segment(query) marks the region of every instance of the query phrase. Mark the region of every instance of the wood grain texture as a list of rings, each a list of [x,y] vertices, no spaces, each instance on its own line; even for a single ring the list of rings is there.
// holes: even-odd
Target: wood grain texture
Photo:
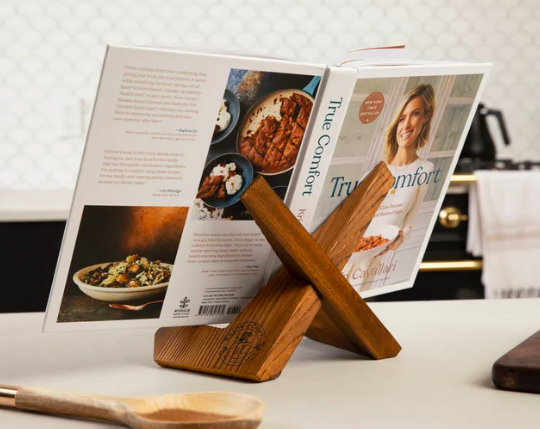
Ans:
[[[47,389],[22,387],[17,391],[15,404],[17,408],[25,410],[38,411],[51,414],[59,414],[96,419],[115,421],[119,421],[120,417],[123,413],[122,405],[111,400],[112,398],[68,392],[61,392]]]
[[[344,266],[391,186],[393,178],[383,163],[377,166],[373,175],[366,180],[360,190],[345,200],[346,202],[337,208],[312,238],[262,177],[258,177],[242,196],[243,202],[278,256],[286,267],[300,277],[311,283],[323,299],[325,318],[333,321],[326,333],[337,334],[334,325],[348,340],[344,346],[348,348],[352,344],[356,351],[378,359],[397,356],[401,348],[397,342],[340,272],[340,268]]]
[[[266,381],[278,377],[321,307],[322,302],[310,283],[296,276],[293,271],[303,275],[302,268],[294,265],[292,272],[289,267],[281,269],[244,309],[228,327],[223,329],[205,326],[160,328],[155,334],[154,359],[159,365],[258,381]],[[354,248],[345,238],[361,236],[391,184],[389,171],[382,165],[377,167],[336,211],[319,227],[314,236],[321,243],[331,260],[340,265],[344,265]],[[321,337],[331,336],[336,345],[356,351],[362,350],[370,354],[373,349],[376,356],[383,357],[398,352],[395,341],[391,341],[386,334],[384,327],[377,327],[390,346],[383,350],[377,345],[364,348],[364,343],[355,338],[356,333],[350,331],[347,325],[337,327],[328,316],[334,317],[334,309],[330,308],[320,316],[321,320],[328,319],[316,333],[322,332]],[[262,179],[253,183],[243,196],[256,198],[261,188],[269,189],[267,183]],[[292,215],[270,188],[270,197],[276,198],[267,211],[280,219],[280,213],[274,211],[276,206]],[[300,226],[309,240],[313,241],[293,216],[293,222]],[[280,242],[272,239],[271,244],[280,246]],[[365,304],[360,310],[371,312]],[[360,297],[354,291],[355,299]],[[343,278],[340,273],[336,278]],[[362,305],[363,301],[354,308]]]
[[[394,178],[384,163],[380,162],[368,175],[329,217],[325,223],[312,236],[341,272],[355,249],[358,242],[364,234],[376,212],[391,188]],[[354,352],[358,352],[357,348],[339,327],[330,315],[332,311],[325,302],[305,335],[311,339]],[[333,248],[337,246],[338,242],[341,246],[339,252],[334,253]],[[321,236],[328,237],[335,237],[334,241],[328,239],[321,239]],[[344,225],[343,219],[351,219]],[[396,354],[400,351],[400,347],[395,349]]]
[[[540,393],[540,331],[538,331],[497,360],[494,364],[492,370],[492,378],[493,382],[497,388],[505,390],[520,391],[534,393]]]
[[[134,429],[255,429],[260,425],[265,409],[264,402],[254,396],[230,392],[210,392],[155,396],[140,398],[119,398],[27,387],[20,387],[16,394],[16,408],[23,410],[112,421],[122,423]]]
[[[270,380],[279,376],[321,306],[321,302],[313,288],[306,282],[296,277],[286,269],[281,269],[226,329],[206,326],[160,328],[155,334],[154,359],[159,365],[246,379],[260,382]]]

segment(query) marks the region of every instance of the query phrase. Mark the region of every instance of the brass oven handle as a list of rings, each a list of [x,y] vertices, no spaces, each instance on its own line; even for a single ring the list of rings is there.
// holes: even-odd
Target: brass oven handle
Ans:
[[[451,206],[447,206],[440,210],[438,218],[441,225],[446,228],[450,229],[458,227],[462,221],[466,221],[469,217],[467,215],[462,213],[457,207]]]
[[[472,271],[481,270],[483,265],[482,260],[475,260],[438,261],[425,261],[420,264],[419,270],[422,272],[431,272],[454,271]]]
[[[476,183],[477,179],[475,175],[473,174],[454,174],[451,178],[451,183],[452,185]]]

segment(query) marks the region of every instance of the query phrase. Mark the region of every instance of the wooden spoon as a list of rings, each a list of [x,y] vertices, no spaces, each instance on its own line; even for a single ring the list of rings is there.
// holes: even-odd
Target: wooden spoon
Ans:
[[[47,413],[106,420],[122,423],[134,429],[252,429],[259,427],[265,408],[264,402],[250,395],[228,392],[211,392],[153,396],[142,398],[118,398],[26,387],[0,386],[0,406],[16,408],[21,410],[36,411]]]

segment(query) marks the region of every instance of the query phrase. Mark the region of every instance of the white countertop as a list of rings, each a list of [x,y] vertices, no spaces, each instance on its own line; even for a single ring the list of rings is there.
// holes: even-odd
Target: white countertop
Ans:
[[[44,221],[66,221],[68,217],[74,190],[61,190],[38,190],[0,191],[0,222]]]
[[[521,300],[399,303],[372,303],[372,307],[404,348],[397,358],[380,361],[364,360],[351,353],[304,339],[279,379],[259,384],[159,367],[152,360],[154,329],[144,329],[45,334],[41,333],[43,314],[0,314],[0,383],[22,385],[118,396],[137,396],[202,391],[236,391],[255,395],[267,402],[267,410],[261,429],[437,428],[538,428],[540,417],[540,395],[495,390],[491,380],[491,366],[500,356],[540,329],[540,299]],[[112,424],[0,409],[0,427],[12,429],[119,428]]]

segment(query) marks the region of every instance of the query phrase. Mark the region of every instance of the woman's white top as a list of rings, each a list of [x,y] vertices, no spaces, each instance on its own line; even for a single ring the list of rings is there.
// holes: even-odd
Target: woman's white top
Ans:
[[[395,178],[393,187],[384,200],[370,226],[391,224],[397,226],[403,230],[404,240],[410,235],[414,218],[419,209],[427,191],[429,184],[434,181],[434,163],[418,157],[414,162],[403,166],[395,166],[387,164],[389,170]],[[365,235],[369,235],[369,229]]]

